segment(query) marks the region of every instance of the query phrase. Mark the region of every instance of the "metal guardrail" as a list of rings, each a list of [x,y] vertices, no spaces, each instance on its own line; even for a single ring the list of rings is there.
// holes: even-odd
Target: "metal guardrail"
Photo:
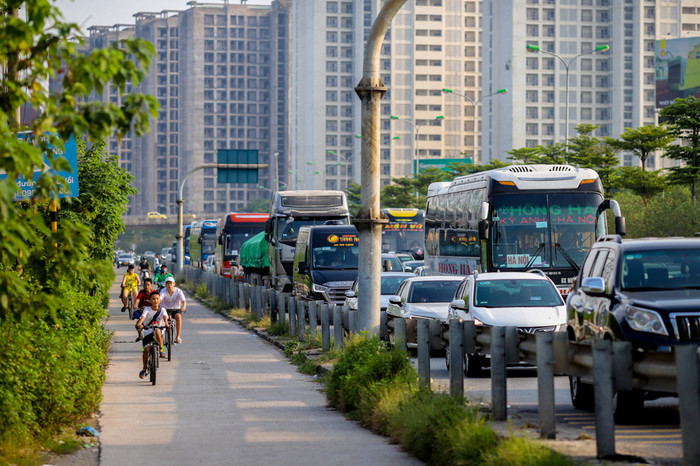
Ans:
[[[697,345],[676,346],[673,352],[633,351],[630,342],[594,341],[592,345],[568,341],[566,332],[519,333],[515,327],[492,327],[474,326],[473,322],[450,321],[449,327],[444,325],[442,336],[452,355],[482,354],[491,356],[492,418],[505,421],[507,412],[507,365],[517,363],[535,364],[538,369],[538,391],[540,434],[542,438],[555,438],[554,374],[562,374],[594,381],[597,454],[601,458],[615,455],[614,436],[614,396],[617,391],[634,389],[678,394],[683,446],[683,461],[687,464],[700,464],[700,442],[696,441],[700,428],[700,351]],[[357,312],[346,307],[306,300],[259,285],[238,282],[186,265],[183,271],[174,270],[175,275],[195,283],[206,283],[208,292],[222,300],[225,305],[248,309],[258,317],[270,315],[272,321],[289,322],[289,332],[303,341],[308,334],[316,339],[320,323],[322,348],[326,351],[331,346],[331,334],[336,348],[343,348],[345,335],[357,333]],[[418,319],[418,373],[427,385],[430,380],[430,325],[427,319]],[[450,393],[454,396],[464,397],[463,364],[450,364]],[[404,319],[394,319],[394,342],[406,349],[406,324]]]

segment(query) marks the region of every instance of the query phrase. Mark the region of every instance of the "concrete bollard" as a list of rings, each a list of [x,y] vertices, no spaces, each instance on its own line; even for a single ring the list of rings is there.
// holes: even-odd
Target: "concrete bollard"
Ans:
[[[505,337],[506,331],[505,327],[491,327],[491,375],[492,397],[492,418],[496,421],[502,421],[506,419],[507,415],[507,383],[506,354]]]
[[[677,381],[677,387],[679,398],[679,406],[681,430],[683,449],[683,463],[696,465],[700,464],[700,443],[697,439],[700,428],[700,368],[698,346],[688,345],[674,347],[676,363]]]
[[[321,326],[321,330],[322,350],[325,352],[329,351],[330,347],[330,338],[329,307],[328,303],[323,302],[320,307]]]
[[[450,392],[452,397],[459,398],[464,398],[464,384],[463,363],[464,353],[462,340],[463,334],[462,323],[458,320],[451,320],[449,323],[449,343],[450,365],[449,371],[450,377]]]
[[[614,388],[612,365],[612,344],[611,340],[593,339],[593,377],[595,381],[594,388],[594,398],[596,429],[597,457],[608,457],[615,455],[614,422],[614,406],[613,402]]]
[[[267,292],[270,312],[271,320],[271,324],[277,323],[278,319],[277,295],[276,291],[271,289],[266,289]]]
[[[418,373],[424,385],[430,386],[430,335],[429,326],[430,322],[426,319],[417,319],[417,342],[418,364]]]
[[[333,309],[333,316],[334,338],[334,345],[336,350],[342,350],[344,346],[344,331],[343,324],[342,307],[334,304]]]
[[[287,299],[288,306],[289,320],[289,335],[293,337],[296,333],[296,302],[293,296],[290,295]]]
[[[244,291],[245,283],[243,282],[239,282],[237,288],[237,295],[238,299],[237,303],[237,307],[241,309],[245,309],[244,298]]]
[[[317,314],[318,302],[314,300],[308,302],[308,316],[309,324],[310,338],[313,340],[317,337]]]
[[[306,325],[306,303],[302,300],[298,300],[297,304],[298,318],[297,320],[298,324],[298,337],[299,341],[305,341]]]
[[[394,318],[394,345],[398,347],[405,352],[407,352],[406,320],[402,318]]]
[[[536,336],[537,376],[538,380],[538,399],[539,413],[540,437],[546,439],[554,439],[556,436],[555,413],[554,368],[553,332],[538,332]]]
[[[253,299],[252,301],[255,312],[256,320],[261,320],[263,313],[263,300],[262,287],[258,285],[253,287]]]
[[[251,309],[250,308],[250,288],[251,290],[250,284],[246,283],[243,290],[244,292],[244,308],[247,310]]]
[[[285,293],[276,290],[277,297],[278,309],[278,315],[280,324],[284,326],[286,322],[286,307],[287,301]]]
[[[386,311],[382,311],[381,313],[380,311],[380,319],[379,336],[380,340],[384,340],[385,342],[388,338],[387,323],[387,316]]]
[[[357,334],[357,310],[353,310],[349,309],[348,312],[348,329],[350,334],[353,335]]]

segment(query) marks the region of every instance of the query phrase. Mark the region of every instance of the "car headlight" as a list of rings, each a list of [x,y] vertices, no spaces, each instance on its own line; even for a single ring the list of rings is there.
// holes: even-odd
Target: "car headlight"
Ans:
[[[312,291],[319,293],[327,293],[330,289],[329,287],[323,286],[324,285],[313,284],[312,287]]]
[[[668,334],[662,319],[657,312],[633,306],[628,306],[625,310],[625,317],[628,323],[633,330],[638,331],[658,334],[667,336]]]

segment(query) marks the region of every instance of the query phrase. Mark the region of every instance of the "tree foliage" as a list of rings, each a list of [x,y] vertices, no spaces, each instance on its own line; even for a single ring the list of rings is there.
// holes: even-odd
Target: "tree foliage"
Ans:
[[[679,140],[680,144],[669,146],[664,156],[683,162],[684,166],[674,167],[670,169],[669,181],[675,184],[690,186],[693,205],[697,201],[697,184],[700,177],[700,101],[693,96],[683,99],[676,99],[672,104],[660,110],[660,119],[667,123],[671,134]]]
[[[0,183],[0,377],[0,457],[13,448],[19,449],[98,408],[109,339],[101,325],[107,291],[113,278],[110,256],[113,239],[122,230],[121,216],[131,189],[129,175],[119,168],[116,158],[105,155],[103,139],[115,133],[119,136],[131,131],[142,135],[148,128],[148,118],[156,116],[157,101],[151,96],[136,94],[124,95],[120,105],[88,101],[89,94],[102,92],[109,81],[123,93],[129,85],[138,85],[154,53],[151,44],[138,40],[126,40],[90,54],[78,54],[77,25],[64,22],[58,9],[48,0],[0,0],[0,58],[5,67],[0,79],[0,167],[7,175]],[[78,152],[80,197],[60,199],[59,194],[66,181],[44,169],[44,153],[55,170],[70,170],[67,161],[48,148],[52,146],[61,154],[66,140],[85,136],[94,145],[88,152],[81,143]],[[21,127],[15,115],[22,104],[40,110],[40,114],[29,126]],[[34,190],[27,195],[18,188],[19,176],[30,180],[36,170],[40,174]],[[55,198],[60,212],[57,231],[52,231],[47,206]],[[61,90],[50,90],[45,87],[51,78],[60,82]],[[22,194],[22,202],[14,202],[15,194]],[[23,14],[14,16],[21,5]]]
[[[619,190],[626,189],[641,197],[645,206],[650,198],[664,191],[667,187],[666,179],[657,171],[646,171],[639,167],[628,167],[624,166],[618,168],[613,174],[611,178],[611,184],[613,188]]]
[[[648,125],[635,128],[628,128],[620,135],[619,139],[607,137],[604,139],[609,146],[618,151],[626,151],[634,153],[640,159],[642,171],[646,171],[646,161],[651,154],[659,150],[663,150],[675,139],[666,127],[662,126]]]

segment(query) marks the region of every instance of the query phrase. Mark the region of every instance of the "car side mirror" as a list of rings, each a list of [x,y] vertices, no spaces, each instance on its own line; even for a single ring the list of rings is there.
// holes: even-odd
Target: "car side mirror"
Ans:
[[[410,266],[406,266],[404,269],[405,272],[412,272],[413,270],[414,269]]]
[[[348,298],[354,298],[356,297],[356,293],[354,291],[350,290],[346,290],[345,292],[345,296]]]
[[[455,300],[451,301],[450,305],[453,309],[466,310],[467,308],[464,299],[453,299]]]
[[[400,296],[394,295],[389,298],[389,302],[392,304],[399,305],[399,306],[402,305],[402,300]]]
[[[581,286],[581,290],[585,293],[593,296],[597,296],[604,295],[606,292],[605,280],[601,277],[586,277],[582,282]]]

